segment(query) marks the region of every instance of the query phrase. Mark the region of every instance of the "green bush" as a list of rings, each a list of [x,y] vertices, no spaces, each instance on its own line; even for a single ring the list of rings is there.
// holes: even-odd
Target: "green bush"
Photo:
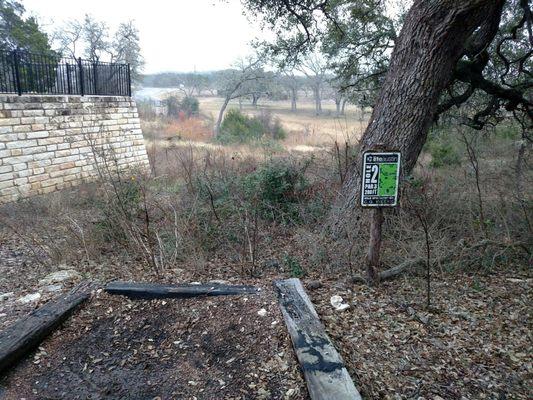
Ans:
[[[271,164],[266,164],[251,174],[244,177],[243,182],[243,190],[248,199],[256,204],[262,217],[269,220],[285,220],[288,218],[292,220],[296,218],[298,213],[297,206],[300,196],[307,184],[303,171],[291,165],[286,165],[278,162]]]
[[[177,96],[170,96],[164,100],[164,104],[166,105],[167,109],[167,117],[177,117],[183,114],[188,117],[199,114],[199,103],[198,99],[192,96],[187,96],[180,100]]]
[[[199,103],[198,99],[192,96],[185,96],[181,101],[179,105],[179,110],[186,114],[187,118],[193,115],[197,115],[199,112]]]
[[[286,253],[283,259],[283,262],[286,267],[290,272],[291,276],[296,278],[300,278],[304,275],[304,271],[301,265],[297,259]]]
[[[459,155],[455,149],[450,144],[444,143],[433,143],[430,148],[430,152],[432,159],[430,166],[434,168],[439,168],[447,166],[459,165],[461,160]]]
[[[224,144],[246,143],[255,142],[265,138],[269,136],[273,139],[277,140],[285,138],[286,134],[278,118],[272,118],[271,113],[263,113],[257,117],[250,117],[242,113],[239,110],[233,109],[227,112],[224,118],[217,140]]]
[[[222,123],[220,133],[217,138],[217,140],[224,144],[239,143],[245,143],[258,140],[263,136],[264,130],[261,122],[257,119],[246,115],[235,109],[231,109],[226,114]]]

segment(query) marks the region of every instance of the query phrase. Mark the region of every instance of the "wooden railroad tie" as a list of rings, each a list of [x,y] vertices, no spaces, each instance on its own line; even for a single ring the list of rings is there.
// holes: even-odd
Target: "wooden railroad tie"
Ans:
[[[343,361],[330,340],[309,298],[305,292],[299,279],[275,280],[274,285],[278,291],[280,307],[298,359],[304,374],[311,400],[361,400],[361,397],[345,367]]]
[[[54,300],[50,301],[19,320],[2,332],[0,334],[0,375],[27,354],[33,350],[52,332],[71,314],[73,310],[89,298],[93,285],[86,280],[78,285],[69,293]]]
[[[237,285],[209,284],[197,285],[193,284],[175,285],[168,285],[148,283],[134,283],[117,281],[109,283],[105,288],[105,291],[114,295],[123,295],[133,299],[150,299],[173,298],[186,298],[202,296],[240,295],[245,294],[254,294],[258,293],[260,289],[252,286]]]

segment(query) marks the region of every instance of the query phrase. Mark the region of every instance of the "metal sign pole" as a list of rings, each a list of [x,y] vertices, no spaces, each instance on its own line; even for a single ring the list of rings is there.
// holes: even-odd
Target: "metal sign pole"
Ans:
[[[382,241],[382,227],[384,220],[384,207],[393,207],[397,206],[400,165],[401,153],[392,151],[384,151],[384,145],[379,145],[372,151],[367,151],[363,153],[363,158],[361,190],[361,207],[373,208],[371,221],[369,247],[366,259],[366,268],[367,276],[371,283],[376,284],[379,280],[379,274],[378,270],[380,262],[380,253]]]
[[[371,222],[369,246],[366,261],[366,270],[369,280],[374,284],[379,282],[379,273],[378,269],[380,261],[380,252],[382,240],[382,227],[384,220],[383,208],[379,207],[372,210],[373,211]]]

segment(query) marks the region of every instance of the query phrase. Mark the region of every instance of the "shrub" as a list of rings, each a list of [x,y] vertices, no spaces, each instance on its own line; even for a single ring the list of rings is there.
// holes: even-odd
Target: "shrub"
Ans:
[[[164,100],[164,103],[167,108],[167,116],[172,117],[178,117],[181,115],[188,117],[199,114],[199,100],[192,96],[187,96],[180,100],[177,96],[170,96]]]
[[[281,125],[279,118],[272,118],[271,112],[263,112],[259,117],[250,117],[242,113],[239,110],[233,109],[228,111],[221,126],[221,131],[217,139],[220,142],[224,144],[241,143],[247,143],[257,141],[264,138],[265,136],[269,136],[273,139],[277,140],[285,138],[286,134]]]
[[[192,96],[185,96],[181,101],[179,105],[179,107],[180,111],[184,113],[187,117],[190,117],[199,113],[199,103],[198,99]]]
[[[224,118],[219,136],[216,139],[225,144],[236,143],[244,143],[257,140],[263,136],[264,130],[262,124],[257,118],[249,117],[237,110],[233,109],[227,112]]]
[[[286,138],[286,133],[282,126],[279,117],[273,117],[271,112],[268,110],[262,110],[260,115],[256,117],[261,123],[264,129],[265,133],[269,134],[272,138],[276,140],[280,140]]]
[[[296,278],[300,278],[304,275],[304,271],[301,265],[297,259],[286,253],[283,259],[283,262],[286,267],[290,272],[291,276]]]
[[[460,157],[456,150],[449,144],[445,143],[443,144],[433,144],[430,148],[430,153],[432,157],[431,167],[435,168],[439,168],[447,166],[460,165]]]
[[[303,191],[307,184],[303,171],[291,165],[286,165],[278,162],[271,164],[267,164],[261,167],[253,173],[246,176],[243,180],[243,188],[245,193],[249,199],[257,199],[258,203],[259,211],[262,217],[269,220],[285,220],[286,218],[293,219],[297,217],[297,210],[296,206]]]
[[[177,117],[179,114],[179,108],[180,108],[179,104],[179,100],[177,96],[170,96],[163,101],[167,109],[167,116],[170,117]]]
[[[126,241],[126,235],[121,222],[123,220],[130,222],[136,220],[138,213],[141,208],[142,198],[141,188],[139,180],[133,178],[122,180],[106,176],[109,182],[103,182],[102,185],[109,184],[110,190],[107,192],[112,195],[106,196],[100,195],[95,204],[100,211],[103,218],[95,223],[95,227],[105,241],[112,243],[120,243]]]

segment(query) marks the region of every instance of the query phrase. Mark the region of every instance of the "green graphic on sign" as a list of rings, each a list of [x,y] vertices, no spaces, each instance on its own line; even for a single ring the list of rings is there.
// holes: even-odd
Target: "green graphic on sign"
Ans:
[[[398,164],[381,164],[379,168],[378,196],[395,196],[397,189],[397,179]]]
[[[398,188],[400,165],[400,153],[396,152],[366,152],[363,156],[363,168],[361,194],[361,205],[365,207],[392,207],[397,205]]]

